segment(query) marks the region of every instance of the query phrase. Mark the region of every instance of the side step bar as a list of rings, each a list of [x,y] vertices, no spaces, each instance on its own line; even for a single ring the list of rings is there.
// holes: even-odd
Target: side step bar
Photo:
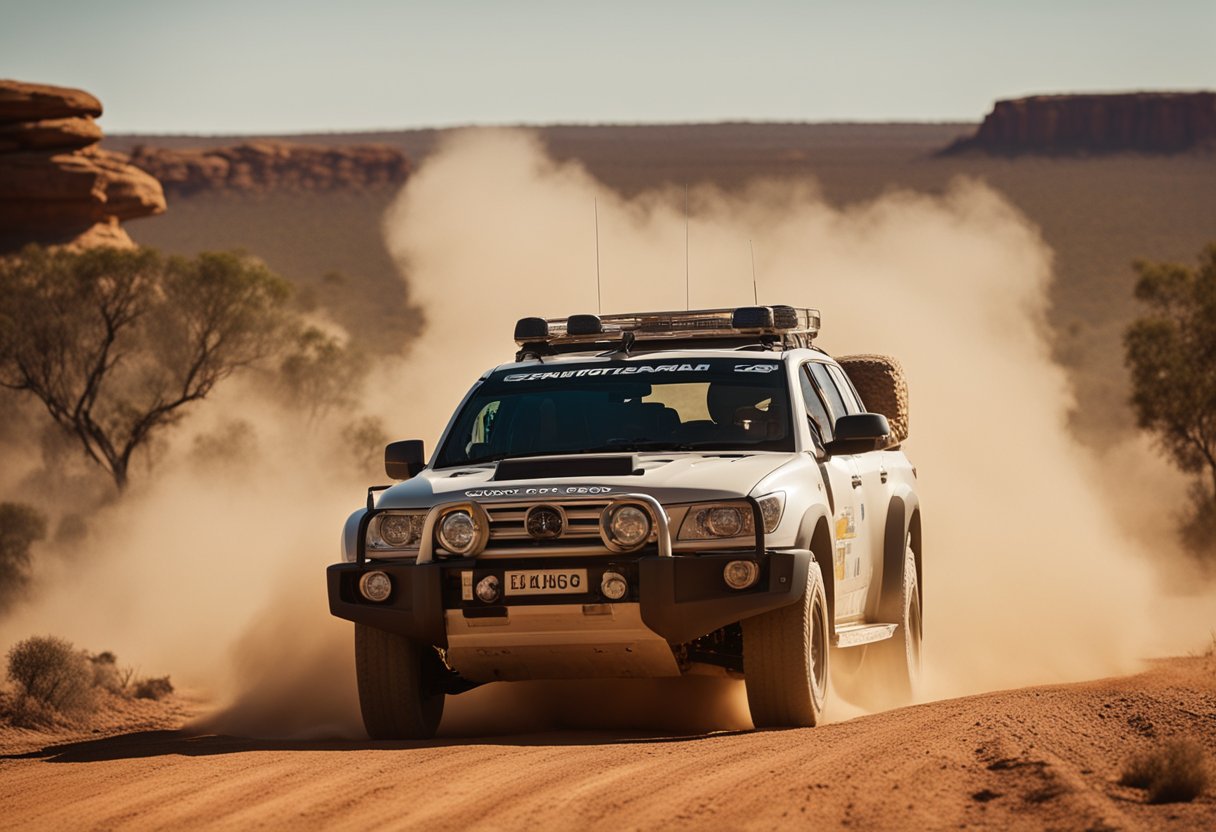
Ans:
[[[879,624],[856,624],[837,628],[834,638],[834,646],[840,648],[855,647],[892,638],[899,625],[895,624],[877,623]]]

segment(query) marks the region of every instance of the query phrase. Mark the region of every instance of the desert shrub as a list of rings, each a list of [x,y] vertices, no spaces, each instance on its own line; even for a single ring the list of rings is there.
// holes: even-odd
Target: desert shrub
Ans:
[[[89,657],[92,665],[94,686],[120,696],[128,695],[134,669],[119,666],[115,655],[109,650]]]
[[[1158,746],[1132,757],[1125,766],[1120,780],[1120,784],[1147,790],[1148,803],[1186,802],[1195,799],[1205,790],[1210,774],[1204,749],[1196,742],[1186,738],[1174,738]]]
[[[0,611],[2,611],[23,593],[29,581],[30,548],[33,543],[44,538],[46,534],[46,519],[41,513],[27,505],[6,502],[0,504]]]
[[[16,644],[8,653],[8,677],[17,687],[22,698],[30,700],[37,705],[61,713],[69,714],[86,712],[92,709],[95,703],[94,670],[88,656],[74,647],[69,641],[53,636],[28,638]]]
[[[134,686],[134,697],[141,699],[159,700],[173,693],[174,689],[168,676],[139,679]]]

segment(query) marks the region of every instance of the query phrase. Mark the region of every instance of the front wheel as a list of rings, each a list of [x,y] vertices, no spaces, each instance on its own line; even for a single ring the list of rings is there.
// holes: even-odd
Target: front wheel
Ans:
[[[441,669],[438,655],[430,645],[420,645],[400,635],[355,623],[355,659],[360,705],[365,728],[372,739],[428,739],[434,736],[441,720],[445,698],[444,693],[434,691],[434,681]]]
[[[809,567],[806,587],[799,602],[747,619],[743,621],[743,654],[745,683],[752,720],[756,728],[814,726],[820,721],[826,697],[829,663],[827,606],[822,574],[817,564],[812,562]]]

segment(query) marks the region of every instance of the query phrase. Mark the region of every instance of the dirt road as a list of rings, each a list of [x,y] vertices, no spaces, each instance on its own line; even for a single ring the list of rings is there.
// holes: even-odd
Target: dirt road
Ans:
[[[1216,829],[1216,796],[1210,792],[1192,803],[1150,806],[1141,791],[1116,785],[1126,757],[1162,738],[1186,734],[1216,752],[1216,658],[1157,661],[1142,675],[1070,685],[1020,689],[932,703],[806,730],[730,733],[678,738],[554,732],[507,738],[406,743],[253,740],[165,730],[145,730],[0,755],[0,827],[21,829],[372,828],[681,828],[1026,829]]]

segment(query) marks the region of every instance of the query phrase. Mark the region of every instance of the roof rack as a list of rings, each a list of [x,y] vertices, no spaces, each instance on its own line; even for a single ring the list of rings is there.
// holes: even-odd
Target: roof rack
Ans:
[[[514,337],[523,354],[545,354],[604,344],[619,343],[626,349],[645,342],[692,341],[706,339],[737,344],[761,343],[771,345],[779,343],[786,347],[807,347],[820,330],[819,310],[781,305],[717,309],[596,315],[583,314],[560,318],[523,317],[516,324]]]

